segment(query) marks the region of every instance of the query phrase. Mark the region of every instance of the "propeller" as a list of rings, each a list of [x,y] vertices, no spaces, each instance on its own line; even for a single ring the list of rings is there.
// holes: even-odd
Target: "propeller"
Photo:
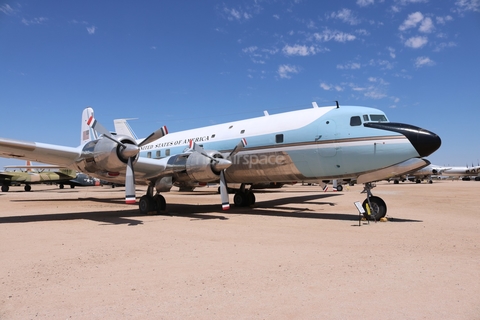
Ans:
[[[232,151],[227,157],[227,159],[219,158],[215,158],[207,154],[203,148],[191,140],[190,141],[190,149],[200,153],[215,162],[214,166],[217,171],[220,171],[220,190],[222,209],[227,211],[230,207],[226,180],[225,177],[225,171],[232,163],[230,160],[233,156],[244,148],[247,144],[246,139],[243,138],[235,147]]]
[[[168,134],[169,133],[165,125],[151,134],[137,145],[131,144],[125,144],[116,139],[102,124],[95,120],[94,116],[92,114],[86,124],[96,131],[117,144],[123,148],[120,151],[123,157],[128,158],[127,163],[125,179],[125,200],[127,204],[132,204],[136,203],[135,188],[135,176],[134,172],[133,161],[140,151],[141,147],[150,143]]]

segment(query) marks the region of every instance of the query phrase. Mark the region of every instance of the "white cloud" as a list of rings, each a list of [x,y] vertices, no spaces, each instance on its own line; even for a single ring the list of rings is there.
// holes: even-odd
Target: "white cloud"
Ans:
[[[354,16],[351,10],[347,9],[344,8],[336,12],[331,13],[330,17],[333,18],[342,20],[342,21],[351,25],[356,25],[360,23],[360,20]]]
[[[44,17],[38,17],[40,18],[35,18],[31,20],[27,20],[24,18],[22,18],[21,22],[26,25],[41,24],[47,21],[49,19]]]
[[[276,14],[274,14],[273,17],[278,20],[280,19],[280,16]]]
[[[296,66],[288,65],[280,65],[277,72],[279,74],[280,78],[288,79],[292,77],[289,75],[293,73],[296,74],[300,72]]]
[[[428,57],[423,56],[415,59],[415,67],[419,68],[425,66],[431,66],[435,65],[435,62]]]
[[[424,18],[423,14],[420,12],[416,12],[411,14],[410,14],[406,20],[400,25],[399,29],[400,31],[404,31],[410,28],[413,28],[417,26],[417,24],[421,22]]]
[[[96,27],[94,26],[90,26],[92,27],[88,27],[86,28],[88,33],[90,34],[94,34],[96,30]]]
[[[406,40],[405,42],[405,46],[417,49],[423,47],[428,41],[427,37],[419,36],[415,37],[412,37]]]
[[[420,28],[419,26],[419,31],[425,33],[429,33],[433,31],[434,27],[432,19],[428,17],[426,17],[421,23]]]
[[[331,85],[327,85],[326,83],[321,83],[320,86],[321,88],[327,91],[329,91],[332,87]]]
[[[252,18],[253,17],[252,14],[242,10],[243,9],[227,8],[226,5],[223,9],[223,11],[226,15],[226,18],[231,21],[237,21],[248,20]]]
[[[425,3],[429,1],[430,0],[395,0],[396,3],[400,5],[404,5],[405,6],[411,3]]]
[[[388,49],[390,57],[393,59],[397,58],[396,57],[395,49],[391,47],[386,48]]]
[[[321,84],[320,82],[320,87],[326,91],[334,90],[339,92],[344,90],[344,88],[338,85],[333,85],[327,84],[323,82]]]
[[[356,39],[356,36],[351,34],[345,33],[339,31],[335,31],[327,29],[320,33],[314,33],[313,35],[316,40],[319,41],[327,42],[333,40],[335,41],[344,43],[348,41],[352,41]]]
[[[442,50],[446,48],[458,46],[457,45],[456,43],[451,41],[452,42],[443,42],[438,44],[433,51],[436,52],[442,51]]]
[[[455,4],[460,12],[469,11],[480,12],[480,0],[457,0],[455,3]]]
[[[248,53],[252,53],[258,49],[256,46],[252,46],[242,49],[243,52]]]
[[[374,0],[357,0],[356,3],[358,5],[362,7],[364,7],[369,5],[374,4]]]
[[[453,20],[453,18],[449,15],[448,15],[444,17],[436,17],[436,20],[437,24],[443,24],[441,25],[447,24],[445,23]]]
[[[362,64],[354,62],[352,63],[347,63],[343,65],[337,65],[336,67],[337,69],[346,70],[351,70],[360,69]]]
[[[8,4],[5,4],[0,6],[0,12],[2,12],[7,15],[10,15],[14,13],[13,7],[12,9]]]
[[[314,46],[310,46],[300,45],[297,44],[293,46],[286,45],[282,50],[283,53],[288,56],[292,55],[307,56],[311,55],[315,55],[317,52],[316,48]]]

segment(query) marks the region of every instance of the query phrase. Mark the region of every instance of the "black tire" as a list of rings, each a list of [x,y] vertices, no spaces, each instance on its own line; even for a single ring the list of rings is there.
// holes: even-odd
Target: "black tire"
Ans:
[[[64,189],[64,185],[63,184],[59,184],[59,189]]]
[[[3,193],[4,192],[8,192],[9,190],[9,186],[5,185],[2,185],[1,189]]]
[[[341,192],[342,190],[343,192],[343,186],[341,185],[337,185],[337,191]]]
[[[386,216],[387,211],[387,207],[384,201],[380,197],[372,196],[370,197],[371,209],[371,214],[374,215],[376,220],[378,220]],[[362,205],[366,212],[365,213],[365,218],[369,218],[367,209],[366,204],[368,204],[368,199],[365,199]]]
[[[161,195],[160,194],[156,194],[153,198],[153,203],[154,201],[156,211],[158,214],[165,213],[166,209],[166,202],[165,198]]]
[[[250,206],[254,205],[256,201],[256,198],[253,192],[248,192],[246,196],[248,203],[247,205]]]
[[[29,185],[25,185],[24,188],[25,191],[27,192],[31,191],[31,186]]]
[[[73,189],[75,188],[75,185],[70,185],[70,188]]]
[[[238,207],[244,207],[246,202],[246,197],[245,193],[240,192],[236,192],[238,193],[235,193],[233,200],[234,201],[234,205]]]
[[[154,202],[152,197],[145,195],[141,197],[139,203],[139,209],[142,214],[149,214],[154,208]]]

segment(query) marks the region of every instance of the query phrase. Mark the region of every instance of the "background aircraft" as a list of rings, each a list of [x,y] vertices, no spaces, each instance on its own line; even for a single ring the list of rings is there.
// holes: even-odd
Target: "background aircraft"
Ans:
[[[432,176],[441,176],[444,171],[448,169],[448,167],[444,167],[431,164],[427,166],[418,170],[408,173],[404,175],[398,176],[388,179],[389,182],[393,180],[394,184],[398,184],[401,181],[405,181],[407,180],[412,182],[419,183],[424,180],[428,180],[428,183],[432,183]]]
[[[31,165],[29,160],[25,166],[5,166],[7,169],[15,171],[8,171],[0,172],[0,184],[1,182],[3,192],[8,192],[10,185],[25,184],[24,189],[26,191],[31,191],[31,184],[39,184],[43,183],[48,184],[57,184],[61,190],[65,185],[69,185],[72,189],[76,186],[97,186],[101,185],[100,179],[94,178],[82,173],[76,172],[70,169],[60,168],[56,166],[38,165]],[[54,171],[50,170],[58,169]]]
[[[31,184],[50,183],[67,183],[71,180],[76,178],[77,174],[75,170],[70,169],[46,166],[31,166],[28,161],[26,166],[5,166],[6,169],[15,170],[13,171],[6,171],[0,172],[0,181],[2,185],[1,190],[4,192],[9,192],[9,187],[13,184],[25,184],[24,189],[26,191],[31,191]],[[46,171],[56,169],[56,171]]]
[[[447,169],[443,171],[442,175],[444,176],[461,178],[464,181],[470,181],[472,177],[476,181],[480,181],[480,166],[474,166],[470,167],[466,166],[465,167],[459,166],[455,166],[453,167],[447,167]]]
[[[42,143],[0,138],[0,156],[29,159],[68,167],[114,183],[125,183],[126,203],[135,203],[135,183],[148,184],[147,193],[139,199],[139,207],[142,213],[165,211],[166,203],[161,193],[169,191],[175,182],[220,182],[222,209],[230,208],[226,183],[242,183],[233,200],[236,206],[247,206],[255,204],[255,194],[247,187],[256,183],[302,181],[313,181],[350,178],[364,184],[367,195],[364,204],[370,207],[378,219],[386,215],[386,202],[372,194],[373,182],[422,168],[430,163],[421,157],[428,156],[440,147],[441,141],[437,135],[421,128],[406,124],[389,122],[382,110],[364,107],[342,106],[319,107],[313,102],[313,108],[271,115],[267,113],[262,117],[254,118],[168,134],[166,128],[162,127],[140,142],[126,135],[113,135],[94,118],[92,108],[86,108],[82,115],[81,145],[75,148]],[[91,129],[95,130],[100,136],[94,138]]]

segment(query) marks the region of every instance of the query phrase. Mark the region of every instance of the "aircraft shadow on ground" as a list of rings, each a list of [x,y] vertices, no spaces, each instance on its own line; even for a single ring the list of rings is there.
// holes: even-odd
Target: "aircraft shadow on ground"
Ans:
[[[358,221],[359,217],[358,213],[346,213],[324,212],[320,213],[316,210],[312,209],[306,207],[307,201],[309,206],[318,205],[322,211],[324,206],[333,207],[337,206],[334,202],[322,201],[324,199],[339,196],[343,194],[336,193],[334,194],[323,194],[307,195],[286,197],[274,200],[260,201],[253,207],[236,207],[232,205],[231,209],[227,211],[222,211],[219,204],[202,204],[200,205],[167,203],[167,212],[163,215],[167,216],[182,217],[189,218],[193,220],[208,220],[213,219],[228,220],[230,215],[244,215],[282,217],[350,221]],[[119,225],[126,224],[132,226],[143,224],[143,221],[134,219],[142,216],[135,205],[132,209],[119,208],[108,211],[38,214],[20,216],[0,217],[0,224],[48,221],[89,220],[115,225]],[[73,202],[84,201],[89,201],[121,206],[125,206],[123,198],[105,199],[87,197],[89,198],[77,199],[42,199],[20,200],[11,200],[14,202],[26,202],[35,201],[44,202],[69,201]],[[397,218],[394,218],[389,221],[396,222],[420,222],[422,221]]]

